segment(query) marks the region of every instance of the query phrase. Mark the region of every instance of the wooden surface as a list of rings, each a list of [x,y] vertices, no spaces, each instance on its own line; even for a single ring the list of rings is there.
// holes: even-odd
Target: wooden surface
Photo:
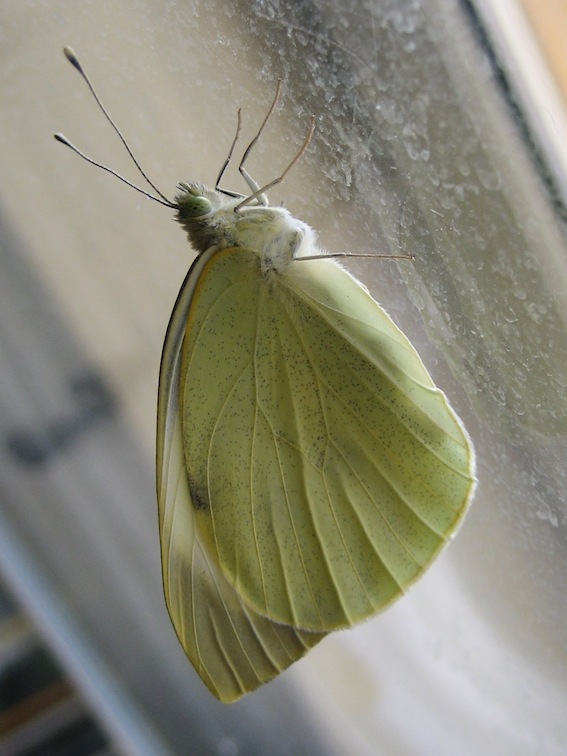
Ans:
[[[558,87],[561,91],[566,105],[567,105],[567,0],[520,0],[540,47]]]

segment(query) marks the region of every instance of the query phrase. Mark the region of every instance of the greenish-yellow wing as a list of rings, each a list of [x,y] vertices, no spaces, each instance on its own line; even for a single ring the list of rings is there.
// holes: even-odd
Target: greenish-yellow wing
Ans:
[[[302,656],[322,638],[322,634],[306,632],[276,623],[260,615],[246,603],[222,573],[215,553],[208,548],[197,526],[195,514],[197,505],[190,499],[181,434],[182,413],[179,405],[180,353],[193,286],[198,276],[199,260],[187,278],[173,313],[165,342],[161,368],[158,408],[157,479],[163,582],[167,606],[176,632],[185,651],[199,674],[212,693],[225,702],[232,702],[272,678]]]
[[[469,439],[442,392],[435,387],[412,345],[357,280],[330,260],[292,262],[284,272],[262,272],[259,259],[251,250],[232,249],[207,256],[191,299],[181,370],[181,395],[184,452],[197,532],[243,606],[275,622],[313,632],[325,632],[354,624],[388,605],[421,575],[456,529],[474,490],[474,456]]]

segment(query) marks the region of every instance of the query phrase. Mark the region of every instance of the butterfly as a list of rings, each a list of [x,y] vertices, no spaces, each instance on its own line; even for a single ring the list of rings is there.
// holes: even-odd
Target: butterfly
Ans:
[[[167,608],[182,647],[209,690],[223,702],[232,702],[275,677],[331,632],[352,626],[389,606],[419,578],[455,532],[475,491],[475,456],[470,437],[442,391],[435,386],[414,347],[365,287],[317,244],[315,232],[283,207],[269,207],[266,192],[283,179],[309,146],[315,125],[314,118],[303,147],[279,178],[260,188],[243,166],[278,103],[280,83],[273,104],[239,166],[250,192],[245,195],[220,189],[220,181],[231,158],[240,130],[240,110],[236,135],[213,190],[197,183],[181,183],[174,201],[152,197],[173,208],[197,256],[182,285],[167,329],[160,369],[157,430],[157,489],[163,584]],[[64,52],[93,89],[70,48]],[[55,136],[97,166],[61,135]]]

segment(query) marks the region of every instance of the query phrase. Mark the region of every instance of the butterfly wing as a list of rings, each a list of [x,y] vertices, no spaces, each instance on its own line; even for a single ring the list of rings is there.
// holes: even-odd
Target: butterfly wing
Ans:
[[[173,312],[165,342],[161,365],[158,407],[157,480],[163,582],[167,606],[176,632],[185,651],[201,677],[212,693],[225,702],[233,701],[272,678],[302,656],[324,636],[318,633],[305,632],[273,622],[247,605],[223,574],[214,549],[209,549],[198,529],[195,515],[199,505],[190,499],[181,428],[183,414],[179,405],[179,389],[181,366],[181,352],[188,311],[202,263],[199,259],[187,277]]]
[[[474,457],[469,439],[442,392],[435,387],[412,345],[357,280],[332,261],[296,261],[282,273],[262,273],[258,257],[251,250],[233,249],[209,257],[192,298],[182,365],[183,442],[197,530],[242,603],[278,623],[317,633],[352,625],[390,604],[420,576],[456,529],[474,490]]]

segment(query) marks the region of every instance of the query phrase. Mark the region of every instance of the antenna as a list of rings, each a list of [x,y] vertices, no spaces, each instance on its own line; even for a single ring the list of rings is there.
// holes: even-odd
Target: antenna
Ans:
[[[158,196],[157,197],[137,186],[112,169],[91,158],[81,151],[68,139],[61,133],[54,134],[55,139],[71,149],[82,158],[91,164],[108,172],[124,183],[150,199],[171,208],[176,208],[175,203],[171,202],[155,185],[145,173],[120,130],[107,111],[100,99],[72,48],[67,45],[63,51],[65,56],[80,74],[86,83],[100,109],[118,136],[140,174]]]

